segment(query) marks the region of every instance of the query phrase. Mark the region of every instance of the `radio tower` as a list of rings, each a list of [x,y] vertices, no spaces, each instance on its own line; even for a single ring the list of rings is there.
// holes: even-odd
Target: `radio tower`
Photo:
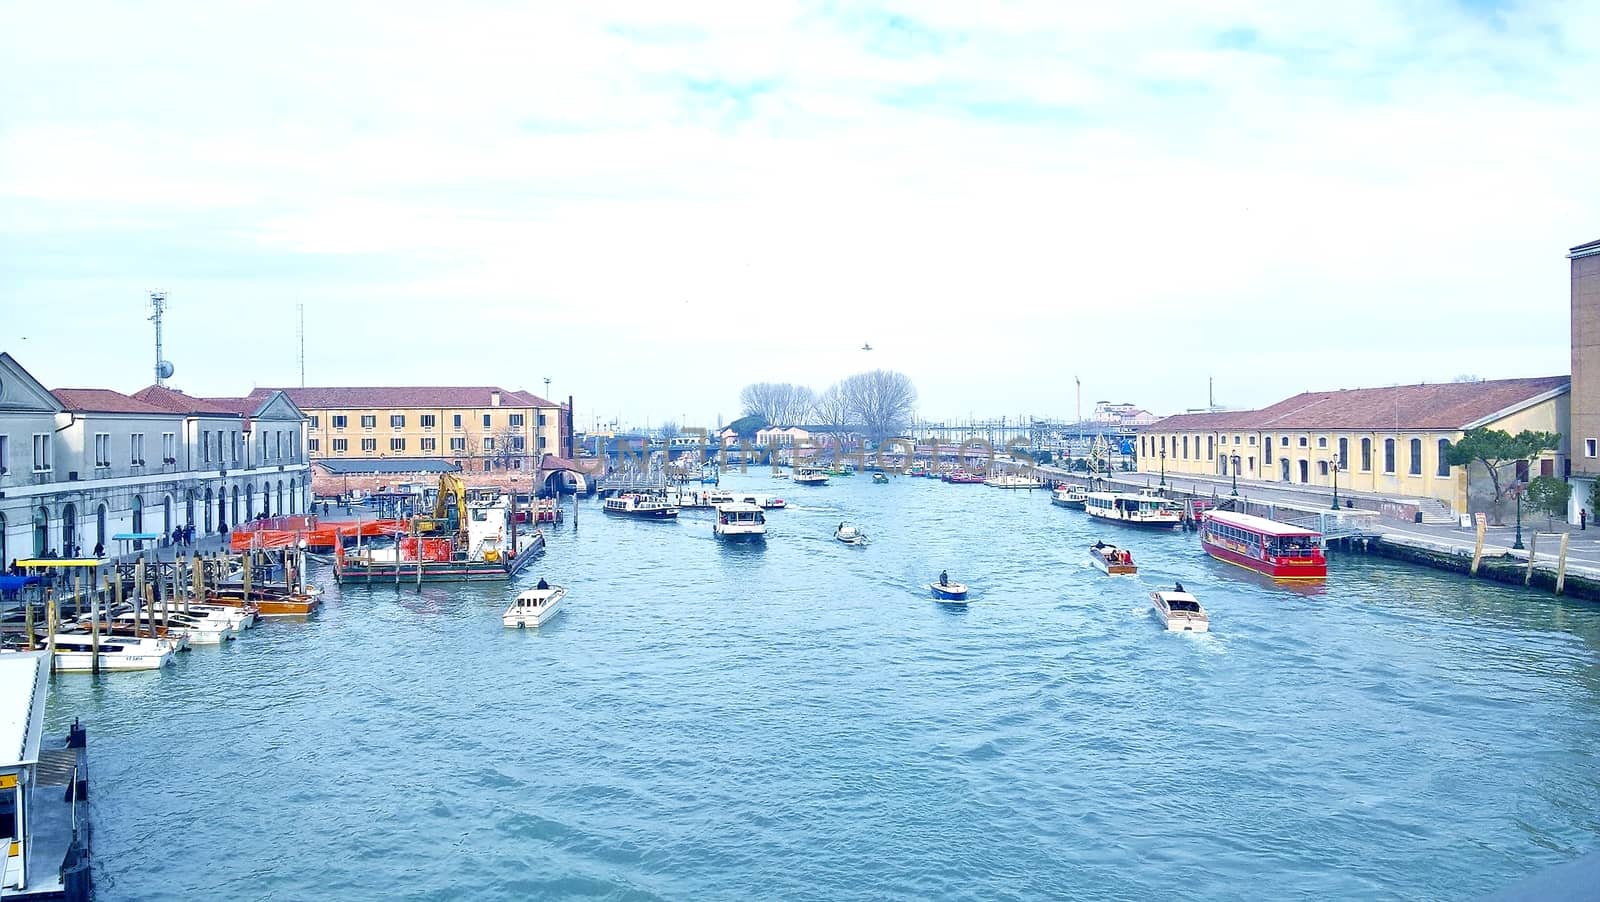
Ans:
[[[304,308],[303,303],[297,303],[297,310],[298,315],[297,334],[299,349],[300,387],[305,388],[305,346],[304,323]]]
[[[151,314],[148,319],[155,324],[155,385],[164,386],[165,379],[170,377],[174,371],[173,364],[164,358],[163,345],[162,320],[166,303],[166,292],[149,292]]]

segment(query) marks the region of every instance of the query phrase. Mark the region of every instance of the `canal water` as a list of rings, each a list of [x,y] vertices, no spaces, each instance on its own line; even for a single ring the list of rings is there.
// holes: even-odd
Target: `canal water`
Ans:
[[[196,649],[163,673],[55,677],[49,718],[57,729],[81,716],[91,735],[96,871],[101,899],[793,899],[1468,898],[1600,845],[1600,608],[1358,557],[1336,556],[1326,588],[1285,588],[1205,558],[1192,534],[1129,532],[1050,505],[1047,495],[901,478],[880,486],[861,476],[807,489],[760,473],[723,483],[786,496],[765,544],[722,544],[699,511],[665,523],[609,519],[592,500],[551,530],[549,552],[525,573],[569,587],[565,611],[539,631],[505,631],[498,620],[514,589],[503,586],[329,586],[325,610],[307,623],[268,622],[224,649]],[[1205,603],[1215,630],[1207,636],[1166,635],[1149,613],[1148,592],[1180,580]],[[1138,576],[1109,578],[1086,566],[1085,548],[1100,536],[1132,548]],[[933,603],[925,586],[943,568],[975,588],[967,610]],[[852,549],[829,538],[845,519],[866,530],[874,544]]]

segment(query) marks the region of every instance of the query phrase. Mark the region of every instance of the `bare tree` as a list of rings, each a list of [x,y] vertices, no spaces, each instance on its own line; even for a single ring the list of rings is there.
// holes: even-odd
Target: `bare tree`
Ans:
[[[851,419],[861,426],[867,437],[875,442],[904,433],[913,415],[917,394],[914,386],[909,377],[896,371],[879,369],[847,377],[839,386]]]
[[[815,399],[810,417],[817,425],[838,428],[842,428],[851,425],[852,412],[841,383],[835,383]]]
[[[816,400],[816,395],[810,387],[789,383],[755,383],[744,387],[740,394],[740,399],[745,415],[762,416],[768,423],[778,426],[796,425],[804,420],[810,413]]]

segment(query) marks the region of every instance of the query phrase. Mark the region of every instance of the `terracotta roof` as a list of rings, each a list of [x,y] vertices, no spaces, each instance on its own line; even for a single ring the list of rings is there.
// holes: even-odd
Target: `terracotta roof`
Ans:
[[[210,399],[197,398],[180,391],[162,386],[151,385],[135,393],[132,397],[172,412],[190,415],[238,415],[238,411],[222,405]]]
[[[1303,393],[1256,411],[1189,414],[1169,417],[1149,426],[1151,432],[1241,429],[1268,430],[1343,429],[1366,430],[1458,430],[1547,393],[1571,386],[1569,375],[1533,378],[1428,384]]]
[[[172,415],[174,412],[128,395],[108,389],[54,389],[50,391],[68,412]]]
[[[349,387],[259,388],[252,392],[248,399],[263,401],[275,391],[282,390],[303,410],[327,409],[476,408],[491,408],[491,393],[500,392],[502,407],[555,407],[559,406],[528,392],[507,390],[491,386],[476,387]]]
[[[231,413],[250,418],[260,406],[263,400],[258,400],[253,395],[249,397],[240,398],[210,397],[203,399],[206,403]]]

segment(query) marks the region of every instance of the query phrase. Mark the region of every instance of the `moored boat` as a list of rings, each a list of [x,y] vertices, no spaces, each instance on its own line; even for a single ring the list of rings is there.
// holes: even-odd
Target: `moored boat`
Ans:
[[[1042,480],[1032,477],[1019,474],[996,474],[984,480],[984,484],[991,487],[1006,489],[1014,489],[1030,490],[1043,488],[1044,484]]]
[[[1129,551],[1098,540],[1089,550],[1090,563],[1096,568],[1109,575],[1131,575],[1138,571]]]
[[[729,502],[716,506],[716,519],[713,524],[714,534],[721,538],[764,538],[766,530],[764,510],[755,504],[740,502]]]
[[[659,520],[676,518],[680,511],[679,507],[662,498],[634,493],[626,493],[605,500],[603,509],[605,513],[636,518]]]
[[[1085,495],[1085,511],[1092,517],[1133,526],[1172,529],[1181,526],[1181,514],[1170,501],[1152,494],[1137,494],[1110,492],[1090,492]]]
[[[1152,606],[1168,631],[1181,632],[1209,632],[1209,618],[1197,599],[1179,584],[1172,590],[1152,592]]]
[[[524,628],[540,626],[558,613],[566,590],[559,586],[551,586],[541,579],[539,587],[521,591],[503,614],[502,619],[504,627]]]
[[[1084,510],[1088,493],[1078,486],[1063,485],[1057,487],[1052,494],[1052,503],[1056,505],[1071,509]]]
[[[1225,511],[1208,511],[1202,519],[1200,533],[1202,548],[1213,558],[1249,569],[1276,579],[1322,579],[1327,577],[1326,557],[1322,548],[1321,535],[1316,531],[1288,525],[1262,517]]]
[[[130,671],[159,669],[169,663],[178,646],[174,639],[148,636],[102,635],[98,639],[99,667],[100,671]],[[92,672],[94,667],[95,639],[86,629],[56,633],[54,646],[55,668],[58,672]]]

